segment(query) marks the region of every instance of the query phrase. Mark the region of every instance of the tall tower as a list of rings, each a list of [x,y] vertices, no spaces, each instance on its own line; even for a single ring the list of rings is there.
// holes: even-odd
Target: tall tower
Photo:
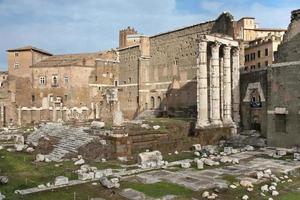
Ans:
[[[119,31],[119,48],[124,48],[133,45],[137,43],[139,43],[139,38],[138,33],[135,29],[128,26],[127,28]],[[129,35],[130,37],[130,38],[128,37]]]

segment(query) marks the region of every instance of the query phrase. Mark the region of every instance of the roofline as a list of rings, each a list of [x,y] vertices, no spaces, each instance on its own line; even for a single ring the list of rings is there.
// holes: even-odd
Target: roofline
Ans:
[[[193,24],[191,25],[178,28],[168,31],[159,33],[151,36],[148,38],[153,38],[159,36],[167,34],[174,32],[179,31],[190,28],[200,25],[202,25],[214,22],[217,20],[210,20],[212,21],[208,21],[201,23]]]
[[[261,31],[287,31],[287,29],[275,28],[256,28],[252,29],[244,28],[244,30],[248,30]]]
[[[133,45],[126,47],[117,49],[120,51],[132,48],[138,47],[141,45],[139,44],[135,44],[137,45]]]
[[[241,18],[237,21],[239,21],[243,19],[255,19],[255,17],[252,17],[246,16]]]
[[[54,55],[50,53],[43,50],[40,50],[36,48],[26,48],[24,49],[9,49],[5,51],[10,52],[19,51],[17,52],[22,51],[26,51],[31,50],[41,53],[46,54],[52,56]]]

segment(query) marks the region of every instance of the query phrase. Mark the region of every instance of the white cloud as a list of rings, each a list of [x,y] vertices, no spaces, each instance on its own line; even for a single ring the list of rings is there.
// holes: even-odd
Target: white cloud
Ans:
[[[275,27],[285,27],[289,21],[291,6],[285,6],[280,9],[276,8],[268,7],[258,3],[245,4],[245,0],[231,0],[217,1],[201,0],[199,6],[199,13],[181,12],[176,7],[176,0],[76,0],[0,0],[0,66],[5,67],[6,63],[6,49],[17,47],[30,44],[44,49],[56,54],[94,51],[108,49],[117,47],[118,43],[118,31],[128,26],[133,26],[140,32],[144,34],[149,35],[165,31],[182,26],[214,19],[224,10],[231,11],[233,15],[237,18],[247,15],[256,17],[258,22],[264,26]]]

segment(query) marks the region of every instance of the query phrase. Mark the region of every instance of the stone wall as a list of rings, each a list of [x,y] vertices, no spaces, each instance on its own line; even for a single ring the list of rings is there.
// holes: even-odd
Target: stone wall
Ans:
[[[299,97],[300,97],[299,83],[300,77],[300,61],[293,63],[280,63],[273,65],[268,70],[268,116],[267,137],[268,145],[289,147],[294,146],[299,146],[300,144],[300,101]]]
[[[278,48],[278,54],[275,60],[277,62],[283,62],[298,61],[300,57],[300,45],[299,47],[300,39],[300,9],[292,12],[291,23],[289,24],[288,29],[283,38],[283,42]]]
[[[179,109],[183,108],[196,107],[196,93],[197,59],[198,55],[197,48],[199,42],[197,41],[200,36],[205,34],[220,33],[226,35],[233,35],[233,19],[231,15],[227,13],[223,13],[217,20],[194,25],[155,35],[148,37],[142,37],[139,45],[131,47],[120,49],[120,86],[121,90],[120,94],[121,108],[126,117],[133,118],[139,113],[145,110],[158,110]]]
[[[245,72],[241,73],[240,90],[241,94],[240,99],[241,97],[241,130],[249,130],[253,129],[260,130],[262,135],[266,137],[267,119],[267,88],[268,90],[267,83],[267,69],[262,70],[258,70],[250,72]],[[253,97],[255,98],[255,102],[253,101]]]
[[[139,64],[140,50],[139,46],[133,46],[135,47],[130,47],[125,49],[121,49],[120,52],[120,61],[119,84],[119,91],[120,89],[119,95],[120,107],[126,118],[132,118],[135,116],[138,109],[138,104],[137,100],[138,94],[138,70]]]

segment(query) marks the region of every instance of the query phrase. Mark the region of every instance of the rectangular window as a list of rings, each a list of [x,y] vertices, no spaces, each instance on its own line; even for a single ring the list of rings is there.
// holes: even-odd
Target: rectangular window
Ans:
[[[286,115],[284,114],[276,114],[275,117],[275,131],[277,132],[281,132],[285,133],[286,131]]]
[[[69,83],[69,79],[68,76],[65,76],[64,79],[65,84],[68,84]]]
[[[19,53],[17,52],[15,52],[15,57],[18,57],[19,55]]]
[[[258,68],[262,67],[261,66],[261,63],[260,62],[257,64]]]
[[[268,56],[268,48],[266,48],[265,51],[265,56]]]
[[[261,51],[259,49],[257,53],[258,58],[262,57],[261,56]]]
[[[35,102],[35,95],[32,95],[32,102]]]
[[[265,65],[267,68],[268,64],[268,61],[265,61]]]
[[[20,64],[18,63],[14,63],[14,69],[18,69],[20,66]]]
[[[68,99],[68,95],[64,95],[64,101],[66,102]]]
[[[115,80],[114,83],[115,87],[119,86],[118,85],[118,80]]]

